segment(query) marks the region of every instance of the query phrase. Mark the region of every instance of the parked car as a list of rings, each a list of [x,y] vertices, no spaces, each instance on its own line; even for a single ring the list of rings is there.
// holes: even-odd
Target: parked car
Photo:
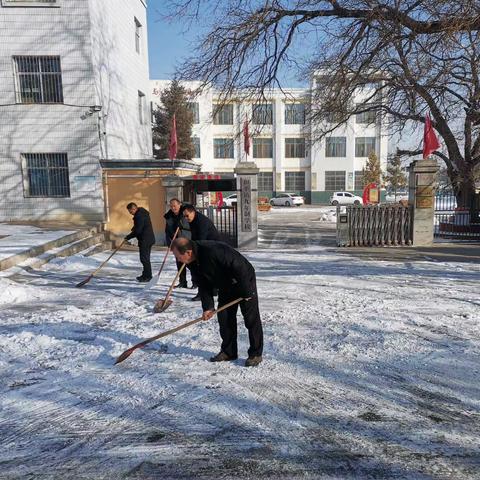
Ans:
[[[293,193],[284,193],[270,199],[270,204],[273,206],[294,206],[294,205],[298,206],[304,204],[304,197],[297,195]]]
[[[353,194],[349,192],[334,192],[330,199],[330,204],[334,206],[341,205],[348,205],[352,204],[357,205],[362,205],[363,201],[362,197]]]
[[[229,207],[231,207],[233,203],[237,203],[237,195],[236,193],[228,196],[223,199],[223,205]]]

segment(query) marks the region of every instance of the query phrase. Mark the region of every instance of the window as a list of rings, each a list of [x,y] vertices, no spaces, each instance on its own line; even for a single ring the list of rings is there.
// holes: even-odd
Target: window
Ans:
[[[305,158],[305,138],[285,138],[285,158]]]
[[[197,102],[188,102],[188,104],[187,104],[193,115],[193,123],[195,124],[199,124],[199,103]]]
[[[371,152],[375,152],[375,148],[376,144],[375,141],[375,137],[357,137],[355,140],[355,157],[368,157]]]
[[[23,160],[25,184],[25,197],[70,197],[70,191],[67,155],[64,153],[39,153],[35,154],[22,154]]]
[[[213,122],[215,125],[233,125],[233,104],[229,104],[223,105],[213,104],[214,117]]]
[[[305,191],[305,172],[301,171],[297,171],[295,172],[285,172],[285,189],[288,191]]]
[[[54,7],[59,6],[61,0],[1,0],[1,4],[6,7],[32,7],[30,6],[37,7]]]
[[[271,172],[260,172],[257,177],[258,183],[258,191],[273,191],[273,173]]]
[[[229,138],[215,138],[214,141],[214,158],[229,158],[234,159],[234,148],[233,139]]]
[[[271,125],[273,122],[273,117],[272,104],[259,104],[252,107],[252,123],[259,125]]]
[[[192,142],[194,146],[194,158],[201,158],[200,139],[199,137],[192,137]]]
[[[142,29],[142,25],[137,18],[134,18],[135,32],[135,49],[137,53],[141,53],[141,47]]]
[[[336,124],[342,122],[344,119],[344,115],[343,115],[339,112],[327,112],[325,115],[325,120],[327,123],[331,123]]]
[[[273,158],[273,142],[272,138],[253,138],[253,158]]]
[[[346,137],[326,137],[326,144],[325,157],[346,157]]]
[[[363,190],[364,186],[363,181],[363,172],[361,171],[355,171],[354,184],[354,189],[357,190]]]
[[[138,113],[139,123],[141,124],[145,124],[145,95],[142,91],[138,91]]]
[[[374,111],[368,111],[357,114],[356,115],[356,123],[359,124],[375,124],[376,120],[376,112]],[[364,107],[368,107],[365,104]]]
[[[295,104],[285,104],[285,124],[305,124],[305,104],[299,103]]]
[[[345,171],[325,171],[325,190],[330,191],[345,190]]]
[[[62,79],[60,57],[56,56],[13,56],[16,77],[17,99],[17,103],[63,103],[63,96]]]

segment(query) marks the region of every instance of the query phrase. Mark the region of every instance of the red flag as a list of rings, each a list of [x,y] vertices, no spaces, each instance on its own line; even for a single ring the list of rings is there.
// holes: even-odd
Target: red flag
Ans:
[[[221,206],[222,207],[224,202],[223,200],[223,196],[222,192],[216,192],[217,208],[217,210],[221,210]]]
[[[430,114],[429,116],[428,112],[425,118],[424,135],[423,143],[424,141],[423,150],[423,157],[424,159],[431,155],[434,151],[440,149],[440,144],[431,123]]]
[[[244,137],[244,150],[247,155],[249,155],[250,149],[250,140],[248,124],[248,120],[246,119],[244,123],[243,133]]]
[[[176,120],[175,113],[172,120],[172,128],[170,134],[169,149],[168,151],[170,160],[174,160],[177,156],[177,141],[176,124]]]

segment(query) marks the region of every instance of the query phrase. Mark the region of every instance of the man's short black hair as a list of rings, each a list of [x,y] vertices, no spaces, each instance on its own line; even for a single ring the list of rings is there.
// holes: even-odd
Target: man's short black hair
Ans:
[[[129,210],[135,207],[138,207],[136,206],[138,205],[133,202],[129,203],[126,207],[128,211]]]
[[[176,238],[172,243],[171,248],[177,250],[180,254],[184,254],[188,251],[193,249],[193,244],[192,240],[185,238]]]
[[[194,206],[190,204],[186,204],[188,205],[184,205],[183,210],[184,211],[192,212],[196,212],[196,210]]]
[[[169,203],[174,202],[180,203],[180,204],[182,203],[179,199],[175,197],[175,198],[170,199],[169,202]]]

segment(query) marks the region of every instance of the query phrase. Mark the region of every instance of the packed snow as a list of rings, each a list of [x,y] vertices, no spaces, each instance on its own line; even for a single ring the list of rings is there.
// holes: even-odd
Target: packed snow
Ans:
[[[174,290],[172,306],[162,314],[151,313],[156,300],[164,297],[177,269],[171,257],[156,287],[147,291],[133,279],[140,273],[137,252],[120,252],[82,289],[73,288],[107,258],[109,251],[90,257],[79,255],[55,261],[36,271],[0,278],[0,379],[1,385],[0,448],[0,479],[166,479],[296,478],[480,479],[479,433],[480,429],[480,265],[473,263],[364,260],[326,247],[298,249],[269,249],[245,252],[256,268],[265,338],[264,362],[257,368],[244,368],[248,340],[239,314],[240,360],[216,365],[207,359],[220,350],[217,321],[201,322],[139,350],[121,364],[113,366],[117,356],[141,340],[200,316],[201,304],[190,301],[193,290]],[[158,269],[165,252],[153,252],[153,262]]]

